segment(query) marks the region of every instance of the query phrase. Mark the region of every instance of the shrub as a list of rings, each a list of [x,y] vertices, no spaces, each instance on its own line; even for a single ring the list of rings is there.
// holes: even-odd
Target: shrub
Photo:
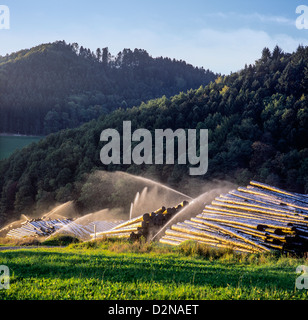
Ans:
[[[184,242],[179,246],[179,251],[183,254],[187,256],[198,256],[210,259],[217,259],[228,255],[232,256],[236,253],[230,248],[215,248],[192,240],[188,240]]]
[[[76,237],[68,235],[56,235],[44,241],[43,240],[42,245],[59,246],[66,246],[73,243],[78,243],[81,241]]]

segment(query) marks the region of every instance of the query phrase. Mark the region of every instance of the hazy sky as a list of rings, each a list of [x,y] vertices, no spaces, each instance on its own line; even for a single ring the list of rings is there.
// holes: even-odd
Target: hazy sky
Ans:
[[[64,40],[69,43],[76,42],[94,51],[98,47],[109,47],[110,52],[115,55],[124,48],[139,48],[146,49],[153,57],[164,56],[184,60],[194,65],[210,69],[214,71],[227,74],[240,69],[246,64],[252,63],[260,57],[262,49],[266,46],[272,50],[277,43],[284,51],[293,52],[299,44],[308,45],[308,30],[298,30],[295,26],[295,21],[298,16],[295,12],[297,6],[303,4],[308,5],[308,1],[284,0],[233,1],[229,0],[190,0],[186,1],[178,0],[119,0],[115,1],[95,0],[80,1],[72,0],[4,0],[0,3],[8,6],[10,10],[10,30],[0,30],[0,55],[31,47],[43,43]]]

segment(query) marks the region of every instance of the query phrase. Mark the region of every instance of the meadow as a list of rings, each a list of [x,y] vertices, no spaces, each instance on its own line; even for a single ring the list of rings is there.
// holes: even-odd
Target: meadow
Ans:
[[[157,244],[137,244],[118,241],[104,241],[100,242],[71,244],[65,247],[48,248],[41,246],[29,249],[5,250],[0,252],[0,265],[7,265],[10,270],[10,290],[0,290],[0,300],[10,299],[17,300],[123,300],[166,300],[170,299],[175,300],[257,300],[261,299],[274,300],[304,300],[308,298],[307,290],[298,290],[295,286],[295,281],[298,276],[295,271],[297,266],[307,264],[307,259],[269,254],[240,254],[227,250],[215,250],[189,242],[177,248],[172,248]]]
[[[18,149],[21,149],[26,146],[32,143],[32,142],[36,142],[40,140],[42,137],[32,136],[28,136],[4,135],[0,135],[0,160],[8,158],[12,153]]]

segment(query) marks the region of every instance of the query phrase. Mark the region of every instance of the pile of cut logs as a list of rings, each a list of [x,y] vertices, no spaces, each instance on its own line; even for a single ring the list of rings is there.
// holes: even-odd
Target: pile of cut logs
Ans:
[[[172,225],[170,229],[166,230],[165,234],[160,240],[160,242],[172,245],[178,245],[187,240],[190,239],[219,248],[232,248],[237,251],[246,252],[260,252],[276,250],[298,254],[303,254],[308,251],[308,195],[299,194],[285,191],[265,184],[259,183],[252,180],[247,188],[241,187],[217,198],[210,205],[206,205],[202,213],[191,219]]]
[[[65,219],[51,219],[47,220],[39,219],[34,219],[28,220],[21,224],[19,228],[9,230],[6,236],[11,238],[15,238],[17,239],[29,237],[47,236],[53,233],[57,230],[68,224],[73,220],[64,218]]]
[[[123,220],[103,221],[96,221],[90,222],[86,224],[81,224],[70,219],[64,217],[60,219],[40,219],[42,218],[27,220],[22,223],[17,227],[10,228],[10,226],[7,227],[8,230],[3,229],[3,233],[5,233],[5,236],[11,238],[18,239],[30,237],[45,237],[49,236],[53,234],[57,231],[64,235],[72,235],[77,237],[83,240],[88,240],[93,231],[101,232],[112,228],[123,222]]]
[[[101,232],[95,234],[91,234],[91,238],[110,237],[115,237],[128,239],[133,240],[137,240],[143,237],[147,240],[152,236],[176,214],[185,206],[189,203],[187,201],[183,201],[182,203],[174,207],[167,208],[163,206],[159,209],[153,212],[144,214],[120,224],[113,228],[107,231]]]

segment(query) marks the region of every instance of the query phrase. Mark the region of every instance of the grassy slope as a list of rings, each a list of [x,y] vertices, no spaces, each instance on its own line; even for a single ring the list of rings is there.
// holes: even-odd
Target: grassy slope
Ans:
[[[32,143],[32,142],[36,142],[40,140],[42,137],[28,136],[0,136],[0,160],[7,158],[15,151],[18,149],[21,149],[26,146]]]
[[[217,299],[308,299],[307,290],[295,290],[295,283],[296,275],[295,270],[298,265],[305,264],[306,260],[282,257],[247,255],[243,256],[225,252],[217,256],[212,254],[207,257],[202,257],[194,255],[187,256],[177,249],[167,249],[148,246],[140,250],[122,243],[109,246],[101,245],[95,248],[87,248],[83,245],[72,245],[66,248],[45,248],[0,252],[0,263],[9,266],[11,274],[10,290],[0,290],[0,299],[109,299],[114,300],[123,299]]]

